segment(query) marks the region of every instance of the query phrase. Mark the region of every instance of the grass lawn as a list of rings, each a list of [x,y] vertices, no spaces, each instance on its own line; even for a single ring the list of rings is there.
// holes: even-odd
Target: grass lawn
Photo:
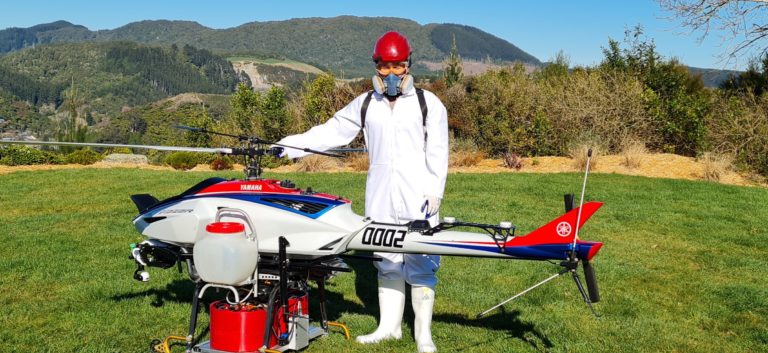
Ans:
[[[484,319],[474,319],[477,313],[559,270],[558,266],[540,262],[444,257],[439,278],[433,328],[434,338],[440,352],[767,352],[768,348],[768,190],[708,183],[602,174],[592,174],[586,198],[607,203],[582,229],[582,238],[606,243],[594,262],[604,299],[595,307],[602,316],[597,320],[584,305],[571,279],[565,276],[532,292]],[[143,284],[131,279],[135,266],[128,258],[128,244],[142,240],[130,222],[137,213],[128,196],[135,193],[150,193],[160,198],[171,196],[214,173],[153,171],[126,169],[84,169],[0,174],[0,352],[146,352],[151,339],[186,333],[193,285],[173,269],[151,271],[152,281]],[[577,174],[514,174],[450,174],[441,215],[479,222],[513,221],[522,235],[562,213],[562,193],[579,193],[581,177]],[[374,330],[378,311],[374,270],[370,263],[351,261],[355,272],[338,276],[329,283],[330,319],[347,322],[354,336]],[[299,185],[352,198],[356,211],[362,214],[365,174],[266,174],[279,179],[290,178]],[[360,345],[336,333],[313,342],[305,352],[415,352],[411,329],[412,314],[407,304],[403,340],[371,346]],[[198,334],[207,328],[208,314],[202,314]],[[217,298],[212,290],[205,301]],[[224,176],[238,177],[240,173],[230,172]]]

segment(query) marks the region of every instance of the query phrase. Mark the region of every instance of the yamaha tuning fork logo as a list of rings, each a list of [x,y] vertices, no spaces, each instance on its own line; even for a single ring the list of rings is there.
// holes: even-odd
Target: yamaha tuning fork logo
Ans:
[[[572,229],[571,225],[567,222],[563,221],[558,224],[556,230],[559,236],[564,237],[566,237],[570,235],[572,231]]]

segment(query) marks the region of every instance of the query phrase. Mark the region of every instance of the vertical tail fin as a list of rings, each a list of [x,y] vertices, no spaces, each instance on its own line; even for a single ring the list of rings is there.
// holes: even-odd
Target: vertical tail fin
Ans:
[[[541,227],[524,236],[514,238],[509,245],[528,245],[553,244],[572,243],[576,233],[576,225],[579,208],[575,208]],[[582,207],[582,211],[578,229],[604,204],[601,202],[587,202]]]

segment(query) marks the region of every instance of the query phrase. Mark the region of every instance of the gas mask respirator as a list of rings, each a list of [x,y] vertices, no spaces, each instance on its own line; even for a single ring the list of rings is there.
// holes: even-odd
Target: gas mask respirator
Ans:
[[[401,78],[393,73],[391,73],[382,79],[379,75],[374,75],[372,78],[372,82],[374,90],[377,93],[392,97],[398,96],[402,94],[410,92],[413,87],[413,79],[411,75],[407,74]]]

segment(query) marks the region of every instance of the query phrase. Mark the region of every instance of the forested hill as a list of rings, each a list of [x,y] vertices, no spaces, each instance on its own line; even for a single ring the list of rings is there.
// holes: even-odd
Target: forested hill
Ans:
[[[738,77],[741,72],[742,71],[712,69],[692,67],[689,66],[688,69],[691,73],[701,76],[703,82],[706,87],[719,87],[723,82],[727,80],[731,77]]]
[[[225,29],[211,29],[195,22],[162,20],[134,22],[112,30],[91,31],[84,27],[62,21],[25,28],[11,28],[0,31],[0,54],[39,44],[69,42],[128,40],[142,43],[167,45],[174,44],[181,46],[186,44],[227,55],[246,54],[291,59],[316,65],[338,73],[342,71],[348,76],[366,76],[370,74],[370,57],[373,43],[384,32],[394,29],[403,33],[411,40],[415,61],[442,62],[448,55],[455,36],[459,54],[465,59],[483,60],[489,58],[496,61],[518,61],[539,66],[539,60],[508,42],[474,27],[452,24],[434,24],[422,25],[410,20],[398,18],[341,16],[333,18],[308,18],[277,21],[247,23],[237,27]]]
[[[89,102],[98,110],[115,110],[124,105],[142,104],[185,92],[216,93],[231,93],[238,83],[247,79],[234,71],[232,64],[222,57],[190,46],[155,47],[131,42],[108,42],[104,43],[71,43],[40,46],[0,56],[0,89],[32,104],[53,103],[57,105],[64,99],[63,91],[73,85],[77,88],[80,98]]]

